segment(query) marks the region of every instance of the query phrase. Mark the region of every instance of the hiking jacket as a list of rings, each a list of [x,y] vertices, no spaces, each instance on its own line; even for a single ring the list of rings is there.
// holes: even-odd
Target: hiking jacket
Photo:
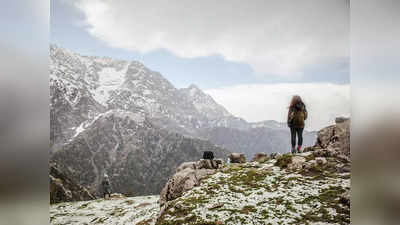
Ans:
[[[305,124],[304,121],[307,119],[308,113],[304,104],[300,102],[289,108],[287,120],[288,126],[292,128],[304,128]]]
[[[102,182],[102,184],[103,192],[110,193],[111,191],[110,183],[108,179],[104,179]]]

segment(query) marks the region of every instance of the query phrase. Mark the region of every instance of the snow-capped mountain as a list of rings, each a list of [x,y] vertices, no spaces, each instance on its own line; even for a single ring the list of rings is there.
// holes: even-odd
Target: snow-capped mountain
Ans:
[[[210,150],[215,152],[216,156],[223,157],[230,151],[216,146],[205,140],[200,140],[192,138],[200,127],[207,126],[207,116],[198,111],[189,97],[173,86],[158,73],[150,70],[137,61],[130,62],[101,57],[83,56],[51,44],[50,49],[50,67],[51,161],[56,162],[59,168],[68,172],[77,183],[87,188],[94,193],[98,193],[98,187],[104,172],[110,173],[110,178],[114,185],[115,191],[131,195],[157,193],[177,166],[183,161],[199,159],[202,155],[203,151]]]
[[[131,62],[103,57],[83,56],[66,49],[51,45],[50,50],[51,65],[50,70],[50,86],[62,85],[64,90],[64,94],[71,111],[79,107],[85,119],[96,116],[96,111],[103,112],[110,109],[120,109],[135,112],[140,112],[153,119],[154,123],[163,128],[192,136],[196,136],[197,129],[222,125],[227,126],[238,122],[245,123],[246,122],[231,115],[225,108],[218,104],[209,96],[193,85],[186,89],[177,89],[159,73],[152,71],[136,60]],[[83,121],[79,119],[73,119],[70,125],[70,129],[78,127]],[[67,137],[61,140],[70,139],[71,132],[63,132]],[[87,106],[76,105],[84,100]],[[54,94],[50,97],[54,99]]]
[[[230,113],[210,96],[194,85],[181,89],[177,89],[159,73],[149,69],[139,62],[113,59],[107,57],[85,56],[51,44],[50,49],[50,122],[51,160],[56,161],[58,166],[74,176],[78,184],[94,191],[100,180],[101,173],[105,171],[115,173],[124,183],[114,177],[118,190],[125,193],[134,187],[135,193],[152,194],[156,192],[180,162],[199,159],[203,150],[215,151],[216,156],[225,157],[229,150],[246,153],[248,157],[259,151],[272,152],[282,152],[288,149],[289,132],[287,128],[276,125],[272,122],[250,123]],[[307,143],[307,131],[304,143],[310,145],[314,143]]]
[[[180,89],[180,92],[189,97],[189,98],[195,107],[198,111],[209,119],[211,120],[214,119],[219,119],[222,117],[232,117],[233,115],[228,112],[225,108],[215,102],[213,98],[209,95],[204,93],[199,87],[193,84],[186,88]]]
[[[187,160],[195,160],[202,157],[203,151],[211,150],[219,157],[223,157],[230,152],[214,145],[207,141],[185,137],[180,134],[170,132],[156,126],[140,112],[136,113],[118,109],[114,109],[98,114],[95,118],[83,123],[71,140],[51,154],[51,161],[56,162],[60,169],[71,174],[71,178],[98,196],[101,190],[99,189],[104,173],[109,174],[113,192],[122,193],[128,195],[158,194],[162,187],[178,165]]]

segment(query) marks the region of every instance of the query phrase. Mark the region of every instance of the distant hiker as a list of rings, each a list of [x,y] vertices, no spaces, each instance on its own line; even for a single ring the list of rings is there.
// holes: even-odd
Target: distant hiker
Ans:
[[[291,135],[292,154],[296,153],[296,133],[298,137],[298,141],[297,152],[300,153],[302,144],[303,142],[303,132],[305,123],[304,122],[307,118],[308,115],[305,104],[303,102],[300,96],[296,95],[292,97],[289,108],[287,122],[290,129]]]
[[[106,197],[107,194],[110,199],[111,191],[110,182],[107,174],[104,174],[103,180],[102,183],[102,187],[104,200]]]

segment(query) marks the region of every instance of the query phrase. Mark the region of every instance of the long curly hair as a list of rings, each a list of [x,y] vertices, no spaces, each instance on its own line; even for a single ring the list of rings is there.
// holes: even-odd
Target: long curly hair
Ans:
[[[301,103],[304,104],[300,96],[298,95],[294,95],[291,100],[290,103],[289,108],[290,108],[294,107],[297,103]]]

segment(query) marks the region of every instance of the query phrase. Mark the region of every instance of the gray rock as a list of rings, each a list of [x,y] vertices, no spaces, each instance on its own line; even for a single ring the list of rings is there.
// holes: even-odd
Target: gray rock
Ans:
[[[281,155],[282,154],[278,153],[274,152],[276,153],[271,153],[270,158],[273,159],[278,159]]]
[[[258,153],[256,153],[253,158],[252,161],[255,161],[261,163],[265,162],[268,158],[267,154],[262,152]]]
[[[307,161],[306,160],[304,157],[300,156],[293,156],[291,159],[291,163],[288,164],[287,167],[288,170],[295,171],[299,170],[303,168],[303,164]]]
[[[187,191],[200,184],[201,179],[207,176],[215,173],[217,171],[214,169],[198,169],[186,168],[173,175],[171,179],[170,178],[162,190],[160,194],[160,206],[163,206],[167,202],[175,199],[183,195],[183,193]]]
[[[186,162],[182,163],[176,170],[175,173],[177,173],[187,168],[196,169],[197,162],[196,164],[196,162]]]
[[[230,162],[233,163],[245,163],[246,161],[245,155],[241,153],[231,153],[229,156]]]
[[[318,165],[322,166],[326,164],[327,164],[327,162],[326,158],[322,157],[316,157],[315,160]]]

